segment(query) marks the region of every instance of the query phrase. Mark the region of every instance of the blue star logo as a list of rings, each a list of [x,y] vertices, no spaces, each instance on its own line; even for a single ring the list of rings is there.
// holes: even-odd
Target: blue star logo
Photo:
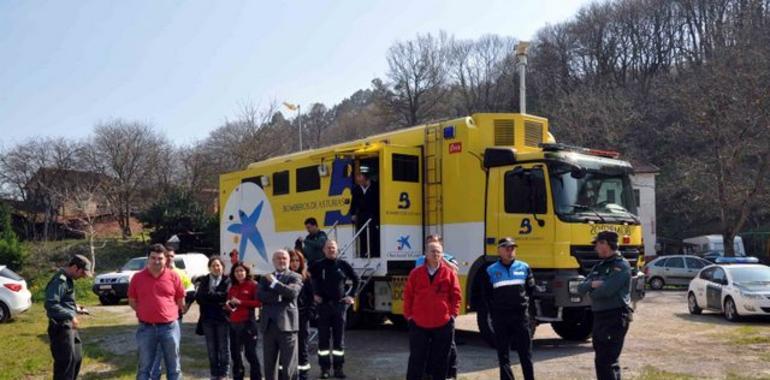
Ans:
[[[256,225],[260,217],[264,201],[261,201],[250,215],[247,215],[242,209],[238,212],[241,223],[232,224],[226,229],[230,232],[242,235],[241,236],[239,250],[239,261],[243,260],[245,252],[248,242],[251,242],[258,251],[261,256],[267,261],[267,255],[263,239]]]
[[[410,235],[405,235],[407,236],[401,236],[398,240],[398,250],[404,249],[405,247],[409,249],[413,249],[412,248],[409,242]]]

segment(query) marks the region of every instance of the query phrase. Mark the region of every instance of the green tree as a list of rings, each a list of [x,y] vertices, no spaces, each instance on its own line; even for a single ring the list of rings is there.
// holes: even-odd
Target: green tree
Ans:
[[[195,241],[206,241],[206,235],[212,231],[212,218],[196,200],[191,192],[177,187],[168,191],[145,211],[139,215],[139,219],[145,227],[152,228],[151,236],[152,242],[165,243],[172,235],[197,235]]]
[[[0,264],[6,265],[13,270],[19,270],[23,264],[24,252],[20,243],[11,225],[11,212],[7,205],[0,203]]]

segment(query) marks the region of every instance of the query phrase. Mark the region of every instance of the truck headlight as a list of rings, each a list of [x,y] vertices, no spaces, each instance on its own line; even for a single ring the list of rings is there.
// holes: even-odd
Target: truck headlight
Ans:
[[[118,282],[121,283],[127,283],[129,282],[129,278],[127,277],[123,277],[119,278]]]
[[[570,280],[568,283],[568,290],[570,295],[573,296],[580,296],[578,288],[581,283],[584,280],[580,279],[578,280]]]

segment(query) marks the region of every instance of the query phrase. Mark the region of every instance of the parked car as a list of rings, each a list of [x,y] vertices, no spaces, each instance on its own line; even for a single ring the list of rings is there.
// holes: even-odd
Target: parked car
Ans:
[[[113,305],[118,303],[123,299],[127,298],[128,285],[133,275],[145,267],[147,258],[145,257],[136,257],[131,259],[118,271],[103,274],[96,276],[92,290],[99,296],[100,302],[104,305]],[[193,281],[199,277],[208,274],[208,257],[200,253],[187,253],[175,255],[175,266],[180,269],[184,270]],[[194,287],[191,285],[185,290],[189,292],[194,291]]]
[[[725,257],[724,255],[724,251],[720,250],[716,250],[718,251],[708,251],[700,253],[698,255],[712,263],[716,263],[718,259]],[[746,257],[748,256],[738,254],[736,253],[737,255],[734,257]]]
[[[0,265],[0,323],[5,322],[28,310],[31,306],[31,294],[27,287],[27,284],[25,280],[5,265]]]
[[[711,264],[711,263],[698,257],[687,255],[671,255],[656,258],[645,265],[644,270],[646,281],[650,288],[658,291],[667,285],[672,285],[687,286],[701,269]]]
[[[711,265],[701,270],[696,278],[692,280],[689,286],[687,298],[689,313],[694,314],[700,314],[704,310],[710,310],[722,313],[728,321],[738,321],[742,316],[751,315],[770,315],[770,267],[759,264],[726,264],[727,261],[742,262],[758,262],[749,258],[722,258],[717,264]],[[725,260],[727,259],[745,259],[743,260]]]
[[[710,235],[704,235],[683,239],[683,242],[693,246],[696,254],[702,256],[713,251],[717,251],[724,252],[724,243],[722,235],[714,234]],[[744,246],[742,238],[739,236],[735,236],[734,241],[734,248],[735,256],[746,256],[746,252]]]

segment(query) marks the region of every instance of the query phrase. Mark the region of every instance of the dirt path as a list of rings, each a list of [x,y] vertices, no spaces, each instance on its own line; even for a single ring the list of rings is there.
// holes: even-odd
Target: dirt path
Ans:
[[[646,366],[668,372],[689,374],[699,378],[726,378],[729,374],[744,377],[770,377],[770,343],[738,344],[735,339],[742,336],[770,337],[770,321],[756,320],[734,324],[713,313],[693,317],[687,313],[684,291],[649,292],[648,297],[640,304],[627,338],[621,362],[627,378],[639,375]],[[350,379],[400,379],[404,377],[408,355],[408,333],[389,324],[375,330],[361,330],[347,331],[346,368]],[[561,340],[547,324],[537,328],[534,344],[535,375],[541,379],[585,379],[594,377],[592,346],[590,342],[571,343]],[[477,329],[474,315],[465,315],[458,320],[458,345],[461,379],[493,379],[499,377],[495,352],[482,341]],[[197,310],[192,310],[185,318],[182,348],[184,374],[187,379],[208,379],[205,343],[202,337],[194,335],[194,322],[197,318]],[[113,353],[136,352],[132,331],[124,331],[102,341],[104,348]],[[130,313],[126,306],[114,306],[108,311],[118,314]],[[313,354],[312,373],[315,377],[319,371]],[[515,366],[515,373],[520,377],[519,367]],[[517,363],[516,355],[512,351],[512,359]],[[759,339],[767,343],[770,339]]]

